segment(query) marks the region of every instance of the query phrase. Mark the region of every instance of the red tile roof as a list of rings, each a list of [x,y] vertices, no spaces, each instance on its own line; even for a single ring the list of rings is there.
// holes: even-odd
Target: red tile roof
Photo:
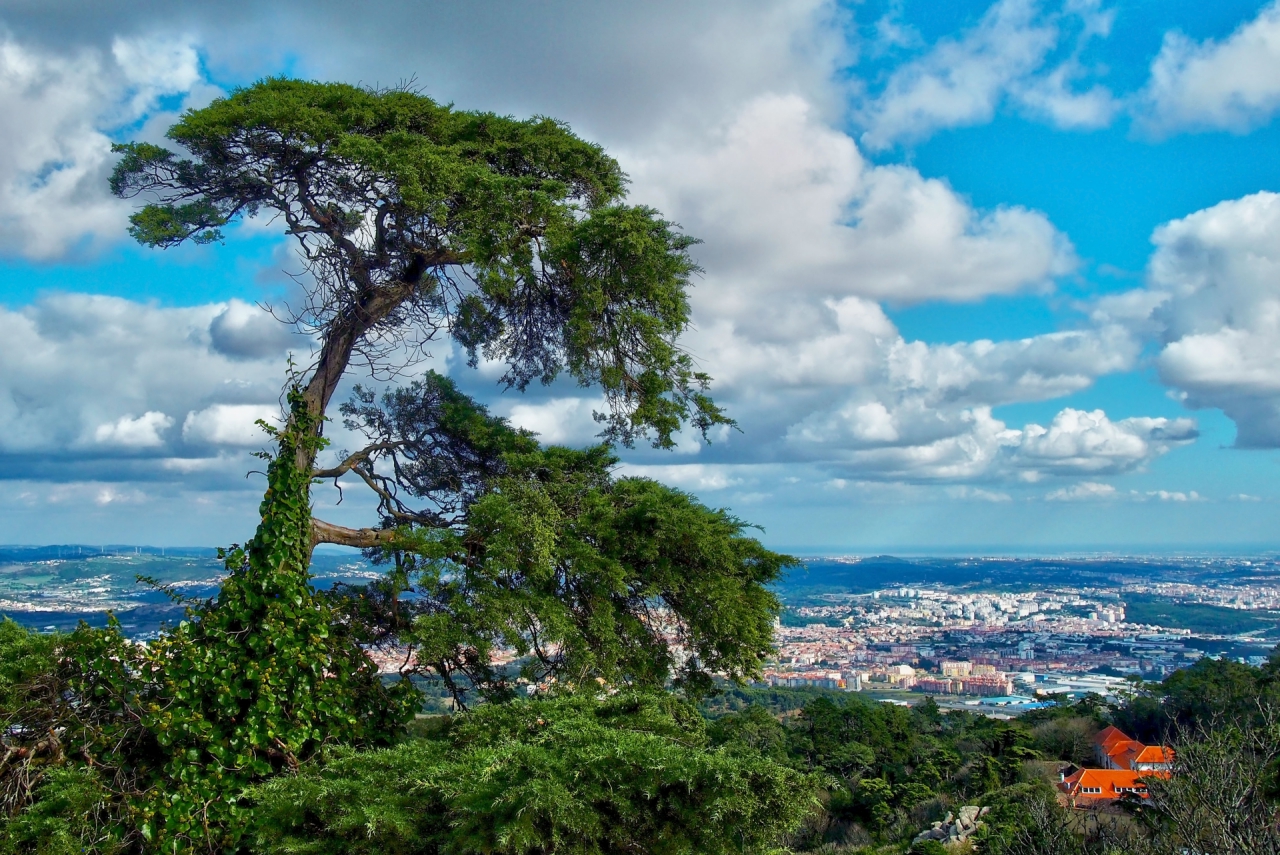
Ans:
[[[1105,746],[1109,740],[1113,740],[1117,738],[1128,740],[1128,736],[1114,726],[1108,726],[1094,736],[1093,740],[1095,744]]]
[[[1080,769],[1059,784],[1059,789],[1072,798],[1103,800],[1114,800],[1131,794],[1143,798],[1148,798],[1147,788],[1142,779],[1149,777],[1166,777],[1168,773],[1152,772],[1143,773],[1125,770]]]
[[[1134,769],[1137,764],[1167,764],[1172,762],[1172,751],[1160,746],[1148,746],[1130,738],[1116,727],[1110,726],[1095,735],[1094,742],[1112,765],[1127,770]]]
[[[1167,764],[1173,762],[1173,750],[1161,746],[1145,746],[1141,752],[1134,759],[1134,763],[1154,763]]]

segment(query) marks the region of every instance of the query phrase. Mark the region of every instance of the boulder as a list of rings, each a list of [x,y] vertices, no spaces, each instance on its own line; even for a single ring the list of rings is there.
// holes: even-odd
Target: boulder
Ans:
[[[963,806],[958,809],[958,815],[951,812],[947,813],[943,820],[931,823],[931,827],[921,832],[913,839],[913,843],[926,840],[939,840],[949,845],[959,843],[967,839],[982,823],[981,818],[990,811],[989,807]]]

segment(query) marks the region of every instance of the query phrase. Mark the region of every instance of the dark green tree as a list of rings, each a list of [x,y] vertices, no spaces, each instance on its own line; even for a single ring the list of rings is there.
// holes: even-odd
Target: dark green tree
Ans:
[[[396,354],[417,354],[449,336],[472,356],[506,363],[505,385],[518,389],[565,375],[603,390],[608,412],[597,414],[606,439],[630,444],[643,436],[666,448],[684,423],[701,430],[730,422],[705,393],[709,381],[675,342],[689,322],[690,239],[651,209],[624,204],[625,178],[613,158],[551,119],[520,120],[444,107],[419,94],[277,79],[260,83],[183,116],[167,135],[184,154],[146,143],[121,144],[111,189],[146,202],[132,218],[132,235],[150,247],[213,242],[239,216],[274,216],[298,245],[308,298],[292,320],[317,334],[319,351],[299,382],[306,434],[319,439],[337,385],[352,364],[400,369]],[[397,570],[378,590],[358,593],[368,633],[416,646],[418,663],[454,685],[503,685],[487,661],[497,643],[534,657],[538,677],[662,682],[671,675],[705,689],[709,669],[737,676],[753,672],[769,646],[768,622],[778,604],[763,588],[788,560],[754,546],[740,522],[654,483],[612,478],[613,455],[604,447],[579,453],[540,448],[533,439],[492,418],[442,377],[431,376],[382,396],[360,388],[342,414],[369,442],[325,469],[315,466],[320,442],[298,442],[294,462],[305,478],[356,478],[376,493],[380,519],[358,531],[312,518],[307,542],[365,547]],[[677,637],[687,655],[676,664],[666,642]],[[402,603],[418,600],[419,613],[404,614]],[[290,430],[305,429],[295,414]]]
[[[729,421],[705,393],[709,381],[675,343],[689,321],[690,239],[652,210],[624,204],[625,179],[615,161],[556,121],[457,111],[410,91],[372,91],[344,85],[269,79],[184,115],[167,136],[182,154],[148,143],[121,144],[111,190],[144,203],[132,219],[131,234],[148,247],[214,242],[240,216],[272,216],[297,243],[306,298],[290,318],[319,341],[314,361],[292,380],[284,426],[273,434],[260,527],[251,541],[226,553],[229,576],[215,600],[190,606],[186,622],[143,650],[116,631],[80,630],[55,644],[50,665],[6,694],[3,846],[24,852],[37,840],[61,840],[72,851],[236,851],[253,825],[240,790],[280,772],[298,770],[329,745],[372,746],[398,738],[411,711],[408,679],[386,688],[360,645],[388,641],[413,645],[418,666],[459,688],[479,684],[499,699],[511,696],[510,678],[490,664],[495,647],[515,648],[531,677],[596,688],[599,681],[706,690],[713,670],[738,678],[759,669],[778,604],[764,587],[789,562],[745,536],[742,522],[651,481],[614,478],[608,445],[580,451],[544,447],[490,415],[436,374],[382,396],[359,389],[342,414],[370,443],[318,469],[332,397],[351,365],[397,370],[447,336],[478,360],[505,362],[508,388],[567,377],[602,390],[609,406],[598,417],[606,441],[670,446],[683,424],[703,431]],[[309,584],[310,555],[320,542],[366,548],[395,567],[385,582],[353,597],[319,597]],[[378,495],[380,518],[362,530],[313,519],[310,489],[316,478],[358,478]],[[720,772],[708,772],[699,799],[712,792]]]
[[[215,242],[235,219],[259,214],[278,217],[300,251],[309,298],[293,318],[318,333],[322,346],[304,384],[303,398],[317,433],[339,382],[354,358],[379,366],[401,345],[420,351],[444,333],[472,355],[506,362],[505,384],[521,390],[536,379],[547,384],[563,373],[602,390],[612,406],[601,418],[610,437],[628,442],[647,432],[662,447],[687,420],[703,430],[728,420],[703,392],[708,381],[674,342],[690,321],[686,289],[695,266],[686,252],[694,242],[651,209],[624,205],[625,178],[617,162],[552,119],[517,120],[488,113],[462,112],[410,91],[375,91],[344,85],[272,78],[185,115],[167,134],[189,157],[143,142],[116,146],[122,156],[111,179],[113,193],[148,201],[132,218],[132,235],[146,246]],[[313,540],[363,546],[386,541],[387,532],[350,533],[317,524]],[[310,470],[316,449],[299,449],[298,468]],[[346,465],[369,466],[379,449],[369,449]]]
[[[580,450],[541,447],[530,434],[515,430],[460,393],[447,378],[431,374],[378,400],[363,391],[343,409],[349,425],[378,443],[407,438],[391,452],[399,478],[380,487],[386,495],[385,516],[396,519],[402,490],[431,503],[440,518],[435,526],[400,524],[398,545],[380,552],[396,567],[386,585],[335,592],[352,624],[367,628],[369,641],[410,644],[415,652],[418,671],[441,678],[461,701],[468,685],[500,693],[511,689],[506,675],[490,666],[490,654],[498,647],[514,650],[525,662],[522,676],[535,683],[549,678],[581,684],[590,679],[661,686],[669,680],[698,695],[710,688],[712,672],[736,677],[757,672],[769,647],[778,602],[766,588],[792,560],[764,549],[731,514],[706,508],[687,495],[649,480],[612,477],[617,459],[607,445]]]
[[[586,855],[645,852],[660,855],[767,852],[817,806],[818,777],[797,772],[752,753],[710,747],[698,711],[671,695],[626,693],[614,697],[568,696],[483,706],[467,716],[446,720],[435,732],[386,751],[359,753],[336,751],[326,764],[306,764],[296,777],[276,778],[251,793],[262,803],[259,848],[266,853],[397,853],[404,855],[564,852]]]
[[[643,436],[665,448],[685,423],[701,430],[730,422],[706,395],[707,380],[675,343],[687,324],[691,240],[652,210],[623,204],[625,181],[615,161],[558,123],[452,110],[416,93],[270,79],[184,115],[167,136],[184,154],[141,142],[118,146],[112,192],[145,202],[131,220],[133,237],[154,248],[215,241],[238,216],[273,216],[298,245],[307,299],[290,318],[320,342],[314,361],[291,381],[290,405],[269,461],[261,524],[251,541],[226,553],[229,576],[215,600],[190,607],[187,621],[145,650],[129,645],[116,630],[81,630],[60,644],[50,689],[24,684],[25,699],[44,691],[50,704],[16,704],[15,746],[78,779],[22,762],[2,781],[19,818],[6,826],[6,843],[38,838],[43,816],[87,849],[233,851],[253,824],[239,793],[249,783],[301,767],[327,745],[370,746],[395,738],[410,712],[407,680],[386,689],[360,645],[388,641],[412,645],[417,664],[461,692],[473,684],[509,699],[510,676],[491,666],[496,647],[511,648],[526,661],[525,676],[579,686],[632,683],[660,687],[672,678],[695,694],[709,688],[711,671],[737,678],[755,672],[768,650],[777,602],[765,588],[788,562],[744,535],[742,522],[651,481],[614,478],[615,458],[606,444],[582,451],[546,447],[490,415],[437,374],[383,396],[359,388],[342,415],[370,444],[317,469],[330,401],[351,364],[403,370],[397,354],[421,354],[440,336],[451,336],[472,358],[505,362],[508,388],[567,376],[604,391],[608,411],[598,416],[606,440],[630,444]],[[310,552],[321,542],[366,548],[395,567],[386,581],[352,597],[318,597],[309,584]],[[347,529],[312,518],[310,488],[316,479],[355,476],[378,495],[380,518],[366,529]],[[96,808],[67,819],[90,794]]]

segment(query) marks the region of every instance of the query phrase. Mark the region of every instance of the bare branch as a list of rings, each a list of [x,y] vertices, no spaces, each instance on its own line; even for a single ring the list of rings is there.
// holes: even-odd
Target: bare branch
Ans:
[[[392,450],[403,445],[403,442],[383,442],[373,444],[353,453],[346,458],[337,466],[332,468],[313,471],[312,477],[318,479],[338,478],[350,471],[358,464],[366,460],[376,452]]]
[[[398,536],[394,529],[352,529],[313,518],[311,522],[311,540],[313,546],[324,543],[348,546],[359,548],[369,548],[393,544]]]

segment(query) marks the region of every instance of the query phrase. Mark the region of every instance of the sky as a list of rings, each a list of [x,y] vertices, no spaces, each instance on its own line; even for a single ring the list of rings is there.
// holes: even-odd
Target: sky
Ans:
[[[0,0],[0,451],[0,543],[219,545],[250,537],[263,485],[251,453],[266,443],[254,420],[277,414],[290,358],[305,367],[314,342],[278,324],[264,308],[289,301],[298,265],[276,224],[254,220],[231,227],[223,244],[158,251],[132,245],[125,229],[134,204],[108,194],[112,142],[163,139],[177,115],[269,75],[413,88],[460,109],[558,117],[615,155],[630,178],[629,201],[655,206],[697,239],[692,326],[682,339],[739,429],[682,435],[675,451],[623,450],[619,474],[656,478],[759,526],[765,543],[803,554],[1253,551],[1280,547],[1280,47],[1280,0],[975,0],[653,0],[643,3],[413,2],[135,3]],[[501,415],[557,444],[592,443],[599,395],[568,384],[503,393],[497,365],[471,369],[446,340],[428,360]],[[316,489],[316,515],[350,526],[373,522],[368,499],[353,487]],[[333,424],[335,450],[358,442]]]

